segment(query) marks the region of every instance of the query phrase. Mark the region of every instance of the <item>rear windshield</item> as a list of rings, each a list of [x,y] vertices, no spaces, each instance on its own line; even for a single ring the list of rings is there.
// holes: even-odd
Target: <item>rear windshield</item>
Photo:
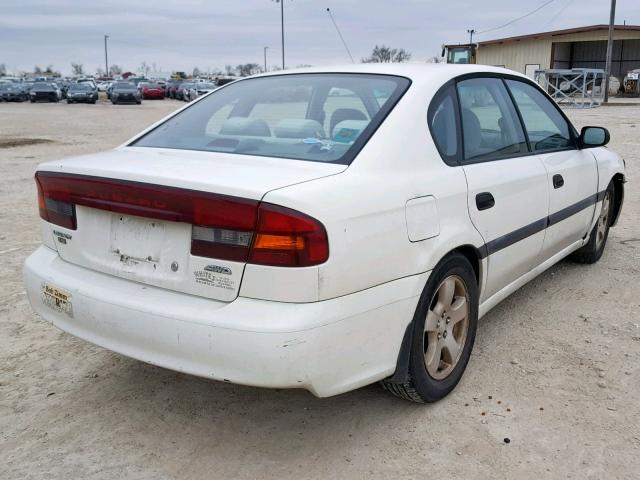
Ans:
[[[409,86],[409,79],[394,76],[361,74],[296,74],[253,78],[233,83],[218,90],[165,122],[132,144],[136,146],[208,151],[349,164],[354,157]]]
[[[79,90],[86,91],[91,89],[90,85],[84,83],[80,83],[78,84],[72,84],[69,86],[69,90]]]
[[[114,89],[121,90],[137,90],[135,85],[130,83],[125,83],[121,84],[116,84],[114,87]]]
[[[54,89],[52,85],[44,83],[36,83],[32,88],[33,91],[50,91]]]

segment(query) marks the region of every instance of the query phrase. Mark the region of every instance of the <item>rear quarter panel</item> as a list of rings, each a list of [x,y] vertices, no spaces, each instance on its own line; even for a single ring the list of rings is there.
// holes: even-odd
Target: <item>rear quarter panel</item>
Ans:
[[[444,164],[432,141],[427,124],[427,108],[431,96],[447,79],[424,84],[414,84],[363,149],[347,170],[340,174],[272,191],[265,196],[264,201],[289,207],[306,213],[322,221],[328,232],[330,247],[330,259],[318,267],[317,301],[352,293],[401,278],[429,271],[450,251],[459,246],[472,245],[478,248],[484,243],[471,223],[468,213],[466,180],[461,167],[450,167]],[[422,241],[410,242],[404,208],[408,200],[429,195],[436,197],[440,235]],[[241,289],[252,286],[251,270],[248,265]],[[271,282],[279,282],[280,276],[290,275],[272,268]]]

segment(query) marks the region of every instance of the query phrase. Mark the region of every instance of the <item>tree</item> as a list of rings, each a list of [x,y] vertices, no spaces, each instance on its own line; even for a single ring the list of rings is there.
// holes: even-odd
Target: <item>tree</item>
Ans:
[[[436,56],[435,55],[429,58],[428,58],[426,62],[428,63],[432,63],[436,64],[441,63],[445,60],[442,57]]]
[[[151,69],[149,65],[145,62],[147,61],[143,61],[140,66],[139,69],[142,74],[146,77]]]
[[[40,74],[42,73],[42,69],[38,66],[36,65],[34,68],[34,73],[36,74]]]
[[[78,76],[83,75],[84,71],[83,70],[83,64],[82,64],[71,62],[72,71],[74,75]]]
[[[53,66],[52,65],[48,65],[46,68],[44,73],[50,74],[54,74]]]
[[[112,75],[121,75],[122,73],[122,68],[119,66],[115,64],[114,64],[109,67],[109,74]]]
[[[252,75],[260,72],[261,70],[259,65],[255,63],[248,63],[246,64],[241,64],[236,67],[236,72],[240,77],[244,77]]]
[[[5,64],[3,63],[1,64],[0,65],[0,76],[5,76],[7,72],[7,69]]]
[[[233,71],[233,67],[230,65],[225,65],[225,72],[227,76],[232,76],[234,72]]]
[[[97,68],[95,73],[97,77],[101,77],[105,76],[105,73],[103,69],[99,68]]]
[[[192,73],[192,77],[197,78],[195,77],[199,77],[201,74],[201,72],[198,67],[194,67]]]
[[[392,62],[397,63],[409,61],[411,57],[411,53],[402,48],[401,49],[391,48],[384,45],[380,46],[376,45],[373,50],[370,56],[367,58],[362,59],[362,63],[390,63]]]

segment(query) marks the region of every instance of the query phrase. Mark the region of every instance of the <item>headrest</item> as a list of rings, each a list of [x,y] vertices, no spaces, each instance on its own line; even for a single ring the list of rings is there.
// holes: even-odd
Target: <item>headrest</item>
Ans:
[[[322,126],[318,121],[310,119],[283,119],[275,126],[274,131],[276,137],[285,138],[324,138],[324,130]]]
[[[220,130],[220,134],[227,135],[258,136],[271,136],[271,132],[267,123],[261,119],[255,119],[243,117],[231,117],[225,121]]]

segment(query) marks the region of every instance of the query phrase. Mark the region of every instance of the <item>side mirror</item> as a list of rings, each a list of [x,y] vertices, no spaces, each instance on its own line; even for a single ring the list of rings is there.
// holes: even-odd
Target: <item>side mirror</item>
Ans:
[[[610,139],[610,135],[608,129],[601,127],[587,126],[582,128],[580,136],[580,143],[583,148],[590,148],[603,146],[607,144]]]

